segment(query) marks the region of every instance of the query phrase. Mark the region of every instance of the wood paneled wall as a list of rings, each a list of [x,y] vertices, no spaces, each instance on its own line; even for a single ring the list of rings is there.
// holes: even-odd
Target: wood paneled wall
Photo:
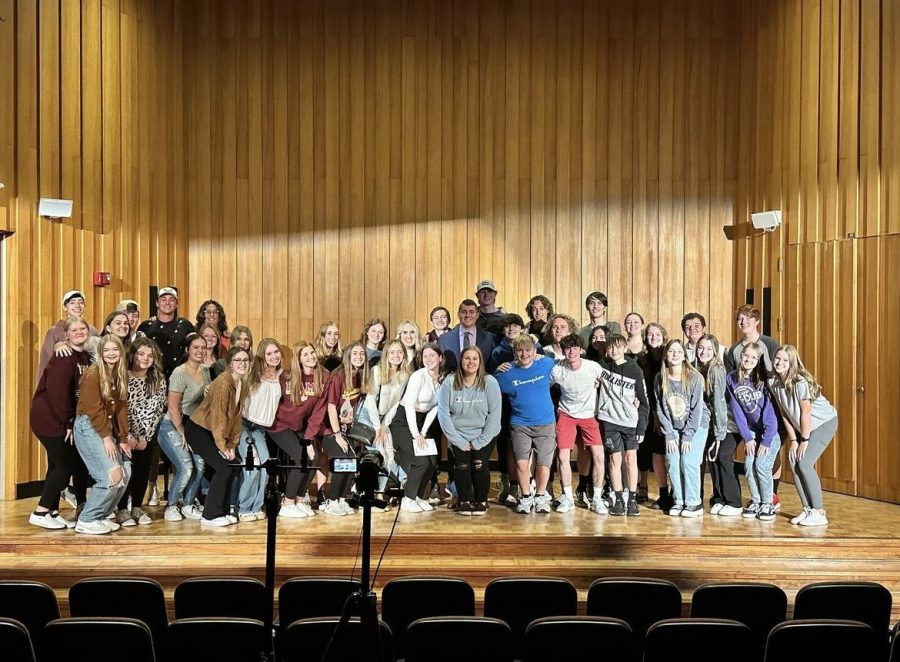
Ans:
[[[779,323],[773,335],[796,346],[839,410],[840,424],[837,438],[819,464],[826,488],[893,501],[900,501],[900,464],[895,460],[895,432],[900,426],[899,354],[892,350],[900,337],[900,300],[895,289],[900,275],[900,132],[896,122],[900,83],[900,6],[891,0],[768,0],[742,4],[741,24],[742,98],[754,100],[747,121],[741,121],[740,140],[742,159],[738,184],[739,221],[755,210],[782,209],[783,225],[775,233],[736,241],[735,266],[735,300],[743,300],[745,290],[772,287],[772,319]]]
[[[208,296],[222,301],[231,319],[287,342],[311,337],[324,319],[337,320],[346,339],[358,334],[367,318],[381,316],[393,325],[410,316],[427,328],[429,308],[442,303],[453,311],[480,278],[493,277],[500,290],[497,303],[520,314],[531,295],[545,293],[560,311],[584,317],[584,295],[599,288],[608,294],[614,320],[633,309],[675,331],[685,309],[705,311],[712,327],[730,337],[732,249],[721,228],[733,221],[738,155],[740,4],[710,0],[572,1],[430,0],[412,2],[355,0],[275,2],[191,2],[185,8],[185,32],[192,34],[185,59],[187,181],[191,310]]]
[[[29,410],[38,353],[47,328],[60,318],[62,292],[79,288],[87,294],[87,318],[98,327],[122,297],[136,298],[144,305],[149,284],[187,281],[184,190],[182,26],[177,2],[126,0],[0,0],[0,171],[0,180],[7,186],[0,194],[0,228],[16,231],[6,242],[8,306],[4,313],[6,351],[3,357],[4,498],[14,496],[15,485],[44,477],[45,454],[29,431]],[[73,199],[73,218],[59,222],[37,217],[37,204],[40,196]],[[92,288],[92,272],[103,270],[113,274],[109,288]]]

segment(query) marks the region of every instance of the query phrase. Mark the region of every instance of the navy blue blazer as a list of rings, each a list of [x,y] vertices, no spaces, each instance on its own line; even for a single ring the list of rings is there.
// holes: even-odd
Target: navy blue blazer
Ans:
[[[456,370],[460,354],[460,341],[459,336],[460,326],[458,325],[442,335],[438,338],[438,343],[443,351],[445,359],[445,370],[450,371]],[[481,350],[484,363],[486,369],[495,345],[494,336],[480,327],[476,327],[474,344]]]

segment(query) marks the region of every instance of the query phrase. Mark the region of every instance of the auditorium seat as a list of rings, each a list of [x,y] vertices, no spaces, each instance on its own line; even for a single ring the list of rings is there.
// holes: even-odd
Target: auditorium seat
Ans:
[[[137,620],[147,625],[152,634],[157,649],[160,649],[168,622],[168,616],[163,588],[157,581],[148,578],[134,577],[101,577],[81,579],[69,588],[69,609],[72,617],[114,617]]]
[[[365,632],[359,618],[351,618],[334,637],[340,619],[336,617],[323,617],[297,620],[286,627],[281,642],[280,656],[287,662],[318,662],[323,659],[325,652],[329,650],[327,661],[332,662],[382,662],[377,643],[373,643],[369,634]],[[379,620],[378,627],[384,653],[384,659],[393,660],[393,640],[391,630],[387,624]]]
[[[384,586],[381,592],[381,617],[389,625],[394,636],[394,646],[397,657],[403,657],[405,651],[406,631],[410,623],[417,619],[434,616],[475,616],[475,595],[472,586],[464,579],[448,577],[426,576],[394,578]]]
[[[883,650],[873,629],[860,621],[819,619],[821,620],[792,620],[776,625],[771,631],[767,641],[764,662],[797,662],[797,660],[808,660],[818,662],[877,662],[884,659]]]
[[[534,620],[526,629],[523,662],[594,662],[599,659],[627,662],[636,661],[634,636],[630,626],[620,619],[590,616],[556,616]],[[602,657],[598,656],[598,651],[602,651]]]
[[[165,662],[259,662],[262,655],[270,648],[270,641],[266,641],[264,623],[255,619],[215,617],[194,617],[174,620],[168,627],[166,635]]]
[[[42,659],[63,662],[93,662],[105,658],[130,662],[155,662],[153,635],[146,624],[134,618],[102,617],[75,617],[54,620],[45,627],[45,653]]]
[[[4,662],[35,662],[35,655],[27,627],[15,619],[0,617],[0,649]]]
[[[340,616],[343,611],[348,595],[360,588],[359,582],[345,577],[295,577],[284,582],[279,589],[278,598],[279,621],[283,629],[296,620],[320,617]]]
[[[567,579],[548,577],[509,577],[495,579],[488,583],[484,592],[484,616],[503,620],[510,626],[513,637],[513,655],[518,658],[522,657],[523,644],[526,628],[534,620],[550,616],[574,616],[577,612],[577,592],[573,584]]]
[[[718,618],[735,620],[748,626],[756,636],[759,647],[763,650],[767,636],[773,627],[786,619],[787,597],[784,591],[776,585],[765,583],[737,583],[712,583],[701,586],[695,590],[692,597],[690,614],[692,618]]]
[[[174,594],[175,619],[182,619],[205,617],[218,617],[251,619],[265,621],[267,612],[265,585],[257,579],[248,577],[210,577],[188,578],[177,585]]]
[[[44,628],[50,621],[60,618],[60,613],[56,596],[53,590],[45,583],[33,581],[6,580],[0,582],[0,616],[18,621],[26,628],[30,635],[33,647],[37,655],[41,654]]]
[[[630,625],[635,635],[638,647],[642,647],[645,635],[650,626],[658,621],[681,617],[681,592],[674,583],[666,580],[647,578],[620,578],[614,577],[597,579],[590,585],[587,596],[587,615],[620,618]]]
[[[512,632],[509,625],[500,619],[485,617],[459,616],[441,616],[418,619],[409,624],[407,633],[405,662],[458,662],[463,659],[467,662],[512,662]]]
[[[735,620],[708,618],[679,618],[660,621],[650,626],[646,635],[643,662],[667,662],[674,659],[688,659],[692,662],[721,662],[724,658],[731,662],[759,662],[764,649],[759,645],[753,632],[748,626]]]
[[[807,585],[800,589],[795,597],[793,615],[793,619],[837,619],[859,621],[867,624],[881,637],[889,637],[892,600],[891,592],[882,585],[874,582],[820,582]]]

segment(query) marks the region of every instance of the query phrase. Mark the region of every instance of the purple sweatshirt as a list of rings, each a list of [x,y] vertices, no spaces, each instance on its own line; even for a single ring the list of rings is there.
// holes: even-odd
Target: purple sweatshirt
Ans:
[[[751,381],[738,382],[738,370],[729,373],[726,378],[726,393],[735,423],[741,436],[745,441],[754,440],[763,446],[769,447],[777,434],[778,428],[778,422],[775,408],[765,382],[757,386]]]

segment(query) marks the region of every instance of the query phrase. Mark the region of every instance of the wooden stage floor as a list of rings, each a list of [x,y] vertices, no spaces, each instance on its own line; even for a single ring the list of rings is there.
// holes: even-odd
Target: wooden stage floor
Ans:
[[[788,524],[800,506],[793,485],[781,485],[782,509],[774,523],[706,515],[699,519],[672,518],[644,507],[639,518],[600,516],[580,508],[567,514],[519,515],[495,503],[483,518],[460,517],[441,506],[433,513],[401,514],[377,578],[376,589],[393,577],[412,574],[443,574],[467,578],[475,587],[479,602],[484,585],[495,577],[514,575],[564,576],[574,582],[583,598],[590,581],[603,576],[649,576],[669,579],[681,588],[687,605],[692,590],[706,582],[729,580],[775,582],[791,596],[806,583],[829,580],[874,580],[886,585],[894,594],[894,618],[900,617],[900,505],[826,493],[830,523],[827,527],[805,528]],[[247,575],[263,578],[265,551],[265,522],[242,523],[222,529],[201,529],[198,521],[162,522],[162,507],[146,509],[155,520],[152,525],[131,527],[107,536],[87,536],[68,531],[46,531],[27,524],[27,516],[36,499],[0,503],[0,577],[44,580],[58,591],[64,610],[66,588],[81,577],[126,574],[156,577],[170,594],[181,579],[201,575]],[[277,582],[299,575],[350,575],[355,565],[362,516],[337,518],[318,515],[314,518],[278,521]],[[373,513],[373,570],[397,513]]]

